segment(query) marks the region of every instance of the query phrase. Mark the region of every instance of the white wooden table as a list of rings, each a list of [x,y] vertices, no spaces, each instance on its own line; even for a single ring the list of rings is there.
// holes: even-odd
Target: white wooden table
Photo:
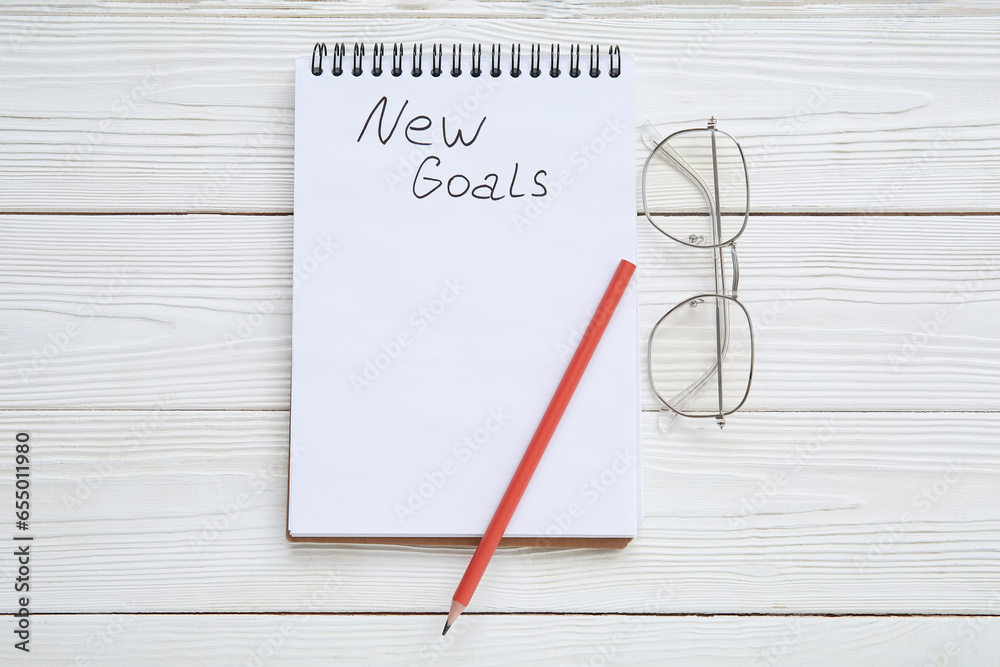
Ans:
[[[430,1],[411,3],[237,1],[157,3],[14,0],[0,6],[0,538],[0,663],[50,665],[462,665],[475,664],[650,665],[1000,665],[1000,297],[1000,8],[994,3],[733,3],[695,4]],[[318,41],[616,43],[638,59],[638,117],[666,131],[703,123],[710,114],[742,140],[751,162],[753,218],[740,244],[741,296],[755,319],[759,359],[751,399],[721,433],[711,420],[679,420],[661,435],[651,394],[644,396],[645,519],[639,537],[624,551],[512,549],[495,559],[468,613],[447,637],[439,637],[445,609],[470,550],[292,545],[284,540],[288,411],[292,206],[292,60]],[[639,216],[643,333],[666,308],[705,284],[696,262],[660,239]],[[14,649],[17,576],[14,535],[30,535],[30,654]],[[31,434],[31,529],[15,530],[15,434]]]

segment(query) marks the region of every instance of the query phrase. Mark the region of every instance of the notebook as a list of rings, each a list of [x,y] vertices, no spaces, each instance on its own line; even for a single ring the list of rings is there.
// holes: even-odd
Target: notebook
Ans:
[[[375,45],[374,55],[358,43],[352,51],[321,46],[295,62],[295,142],[292,366],[287,531],[290,540],[472,545],[483,533],[620,259],[636,259],[634,63],[614,50],[550,47],[445,49],[437,45]],[[620,547],[635,536],[641,516],[641,474],[637,289],[633,281],[609,326],[505,534],[505,543]]]

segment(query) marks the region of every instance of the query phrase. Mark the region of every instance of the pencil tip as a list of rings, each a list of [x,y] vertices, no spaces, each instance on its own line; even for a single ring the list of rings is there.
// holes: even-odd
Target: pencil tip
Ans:
[[[456,622],[459,616],[466,607],[453,599],[449,612],[442,634],[443,635],[447,634],[452,625]]]

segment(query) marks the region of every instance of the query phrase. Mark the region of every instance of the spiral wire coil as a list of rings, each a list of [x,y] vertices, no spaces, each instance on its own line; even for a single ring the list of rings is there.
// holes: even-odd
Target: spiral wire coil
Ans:
[[[347,51],[345,43],[335,43],[331,57],[325,43],[316,43],[312,54],[311,73],[317,77],[324,73],[324,60],[330,60],[330,71],[333,76],[341,76],[344,72],[343,61]],[[617,78],[621,72],[621,53],[618,46],[609,46],[605,57],[598,45],[591,45],[588,73],[591,78],[597,78],[602,74],[601,66],[602,58],[606,58],[608,77]],[[374,43],[369,59],[371,67],[369,71],[372,76],[379,77],[384,73],[383,62],[385,51],[385,43]],[[494,42],[491,46],[489,76],[496,78],[503,74],[504,47]],[[354,43],[350,74],[357,77],[365,73],[366,52],[364,43]],[[531,44],[528,74],[532,78],[538,78],[542,72],[543,50],[541,44]],[[392,43],[392,65],[388,72],[393,77],[402,76],[405,50],[403,43]],[[431,76],[436,77],[442,75],[445,49],[440,43],[431,44]],[[517,78],[522,74],[521,63],[521,44],[511,44],[508,60],[510,77]],[[410,76],[417,77],[423,75],[423,44],[412,44]],[[555,78],[562,76],[560,44],[551,44],[549,58],[549,76]],[[471,48],[471,68],[467,71],[470,76],[477,78],[483,74],[482,63],[482,44],[473,44]],[[569,66],[568,73],[571,78],[578,78],[582,71],[580,67],[581,47],[577,44],[570,46]],[[462,44],[452,45],[451,77],[462,76]]]

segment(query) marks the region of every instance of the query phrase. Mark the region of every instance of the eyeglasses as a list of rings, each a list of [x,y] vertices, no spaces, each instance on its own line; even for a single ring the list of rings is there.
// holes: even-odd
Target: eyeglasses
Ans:
[[[749,393],[754,365],[754,345],[750,314],[738,299],[739,267],[735,243],[746,227],[749,214],[749,187],[747,167],[741,146],[733,136],[717,128],[713,117],[705,128],[680,130],[661,140],[647,121],[643,138],[651,150],[643,166],[641,195],[644,215],[655,228],[683,246],[710,250],[713,256],[715,292],[694,295],[670,309],[651,329],[647,353],[647,368],[653,391],[666,408],[685,417],[715,417],[721,429],[727,416],[742,407]],[[727,253],[732,270],[727,273]]]

